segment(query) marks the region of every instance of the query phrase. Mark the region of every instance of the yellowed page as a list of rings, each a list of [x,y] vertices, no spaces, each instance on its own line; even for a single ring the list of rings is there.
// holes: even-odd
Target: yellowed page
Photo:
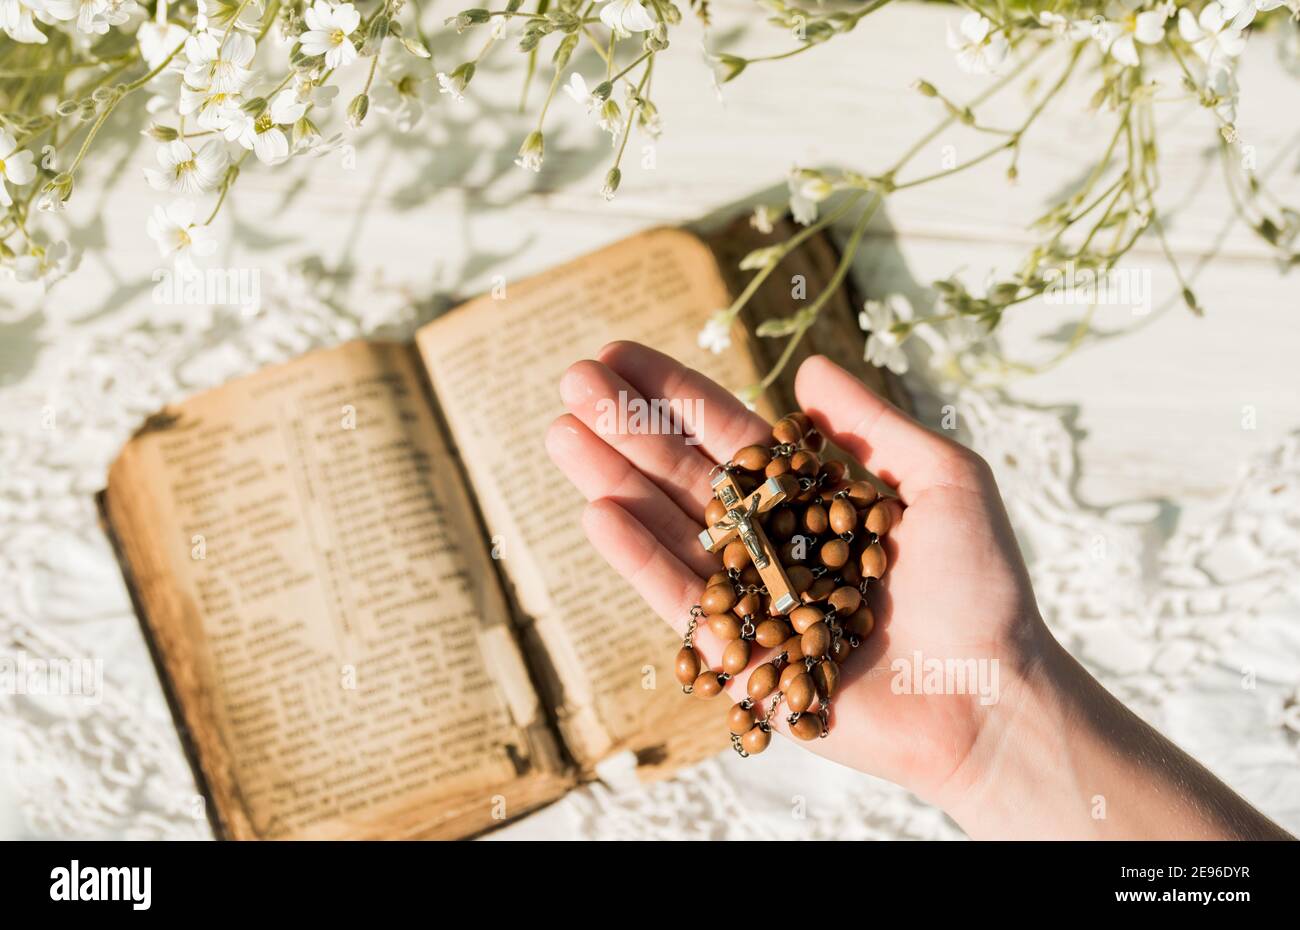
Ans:
[[[463,836],[562,792],[557,752],[508,623],[507,610],[462,485],[432,416],[415,353],[399,345],[349,343],[245,378],[167,410],[131,441],[110,474],[106,507],[131,573],[160,664],[169,680],[223,832],[236,838]]]
[[[506,572],[558,681],[562,732],[569,749],[586,766],[615,750],[631,747],[648,765],[680,763],[682,753],[697,755],[726,746],[725,730],[716,719],[724,708],[682,695],[670,667],[678,640],[587,543],[579,523],[583,499],[553,467],[543,447],[546,428],[562,410],[557,383],[568,365],[618,338],[649,343],[734,389],[754,382],[757,372],[739,341],[735,350],[718,356],[699,348],[695,337],[708,316],[730,300],[709,250],[699,239],[681,230],[656,229],[507,288],[505,298],[479,297],[423,328],[416,336],[435,392],[490,529],[501,546]]]

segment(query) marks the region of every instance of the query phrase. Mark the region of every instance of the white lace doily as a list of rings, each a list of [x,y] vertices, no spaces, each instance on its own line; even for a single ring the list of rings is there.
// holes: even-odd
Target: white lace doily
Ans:
[[[194,838],[210,833],[110,549],[98,526],[93,501],[111,459],[144,416],[170,401],[313,348],[359,335],[401,335],[414,325],[407,295],[368,281],[365,319],[342,312],[313,277],[294,272],[263,284],[263,309],[252,317],[229,311],[88,329],[46,315],[41,341],[59,346],[0,388],[6,424],[0,448],[0,658],[102,658],[105,689],[98,703],[0,695],[0,837]],[[1043,614],[1067,646],[1118,696],[1291,831],[1300,830],[1300,439],[1294,435],[1269,454],[1244,466],[1235,491],[1202,511],[1210,516],[1168,528],[1150,506],[1089,507],[1076,499],[1074,439],[1057,413],[1017,405],[998,393],[964,389],[956,401],[964,413],[965,440],[992,461],[1028,556]],[[554,835],[607,838],[956,838],[962,834],[946,817],[893,786],[812,757],[784,740],[761,758],[743,762],[728,753],[649,789],[591,785],[497,836]],[[12,332],[28,332],[21,317],[2,322]]]

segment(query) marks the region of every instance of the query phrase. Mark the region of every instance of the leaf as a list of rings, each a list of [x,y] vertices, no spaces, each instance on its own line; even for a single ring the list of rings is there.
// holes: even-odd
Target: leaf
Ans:
[[[798,314],[789,317],[765,320],[754,330],[759,337],[768,338],[773,338],[791,335],[797,331],[801,324]]]

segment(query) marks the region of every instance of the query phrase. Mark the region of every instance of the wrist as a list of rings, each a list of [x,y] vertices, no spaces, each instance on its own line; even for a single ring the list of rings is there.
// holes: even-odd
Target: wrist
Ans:
[[[998,701],[990,708],[966,757],[930,798],[973,838],[1043,838],[1042,822],[1059,812],[1063,792],[1071,794],[1070,805],[1078,800],[1077,786],[1063,785],[1060,776],[1069,776],[1061,754],[1085,724],[1073,712],[1074,703],[1063,698],[1064,693],[1100,686],[1072,659],[1037,616],[1024,626],[1031,632],[1004,664],[1002,685]]]

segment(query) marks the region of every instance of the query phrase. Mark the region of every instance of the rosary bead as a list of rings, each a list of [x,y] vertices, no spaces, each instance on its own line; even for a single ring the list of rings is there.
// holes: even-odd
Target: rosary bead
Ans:
[[[805,656],[818,657],[824,655],[831,645],[831,634],[828,625],[822,620],[812,625],[803,633],[801,645],[802,651]]]
[[[802,598],[805,603],[817,603],[826,600],[837,585],[834,579],[826,574],[816,579]]]
[[[694,649],[689,646],[683,646],[678,652],[675,659],[675,677],[681,685],[691,685],[699,675],[700,669],[700,660]]]
[[[740,583],[745,586],[762,584],[762,578],[757,568],[751,563],[742,570],[740,574]]]
[[[792,454],[790,462],[792,470],[797,474],[807,477],[816,477],[820,468],[820,461],[816,454],[802,449]]]
[[[752,707],[747,707],[741,703],[735,703],[728,713],[728,726],[731,733],[738,735],[746,733],[755,723],[755,717]]]
[[[797,527],[797,519],[794,511],[786,507],[781,507],[773,512],[766,527],[769,537],[779,540],[787,540],[793,535]]]
[[[788,693],[791,685],[799,676],[806,674],[802,661],[795,660],[783,668],[780,674],[778,685],[778,690],[784,693]]]
[[[741,618],[756,617],[762,610],[762,603],[758,594],[745,594],[737,603],[734,609],[734,613]]]
[[[842,616],[851,614],[858,609],[862,599],[860,591],[856,587],[842,586],[833,591],[828,600],[828,604],[838,614]]]
[[[804,741],[816,740],[821,735],[822,727],[820,718],[813,714],[801,713],[795,723],[791,724],[791,733],[797,738]]]
[[[776,648],[792,635],[791,627],[787,622],[775,619],[768,619],[757,625],[755,633],[755,641],[764,648]]]
[[[790,416],[777,421],[772,430],[772,435],[777,442],[783,444],[796,445],[803,439],[804,431],[796,420]]]
[[[862,574],[865,578],[880,579],[883,575],[887,565],[886,557],[883,549],[878,542],[873,544],[864,549],[860,558],[860,567]]]
[[[729,574],[725,571],[720,571],[712,574],[708,579],[706,583],[706,588],[719,584],[731,586],[731,579]]]
[[[777,456],[771,460],[765,469],[765,476],[770,478],[773,477],[778,477],[791,471],[789,456]]]
[[[814,427],[811,417],[806,413],[802,411],[796,411],[786,415],[786,419],[793,421],[800,429],[803,435],[807,434],[815,428]]]
[[[848,500],[842,499],[836,499],[830,504],[829,515],[829,527],[837,534],[852,533],[858,525],[858,515],[856,510]]]
[[[794,629],[797,633],[802,634],[815,623],[822,620],[823,612],[815,608],[807,606],[802,606],[794,609],[789,616]]]
[[[751,445],[741,449],[733,457],[732,462],[739,467],[752,472],[759,472],[764,471],[771,460],[771,455],[766,447],[759,445]]]
[[[710,698],[719,694],[722,690],[722,684],[717,673],[705,669],[695,680],[693,684],[693,694],[703,698]]]
[[[862,604],[847,620],[845,624],[847,631],[862,639],[870,635],[875,625],[875,620],[873,612],[866,604]]]
[[[705,613],[711,615],[725,613],[732,610],[736,606],[737,598],[735,590],[729,583],[710,585],[701,597],[700,605]]]
[[[857,559],[852,558],[839,570],[839,574],[842,584],[857,588],[862,579]],[[859,544],[858,549],[859,554],[864,547]]]
[[[802,635],[794,635],[789,638],[781,645],[780,650],[785,653],[788,661],[792,663],[797,663],[803,658],[802,647]]]
[[[806,566],[794,565],[787,568],[787,577],[794,592],[801,595],[809,589],[815,580],[812,573]]]
[[[750,642],[744,639],[735,639],[726,646],[722,655],[722,667],[724,672],[734,677],[748,665],[751,651]]]
[[[747,692],[749,697],[755,701],[759,701],[771,694],[776,688],[779,676],[775,666],[768,662],[760,665],[751,673],[747,683]]]
[[[819,454],[824,450],[826,443],[825,437],[819,431],[814,430],[806,432],[803,442],[804,447],[814,453]]]
[[[723,564],[728,570],[741,571],[746,566],[752,563],[748,550],[739,538],[733,540],[724,547],[723,554]]]
[[[813,678],[805,671],[800,671],[783,690],[786,704],[792,712],[802,712],[807,710],[813,703],[817,695]]]
[[[826,508],[819,503],[813,503],[808,506],[804,513],[803,520],[803,527],[808,533],[818,536],[825,534],[830,526]]]
[[[709,615],[707,621],[710,631],[722,641],[727,642],[738,639],[742,631],[741,621],[733,613],[729,612],[723,614]]]
[[[833,642],[830,652],[830,657],[840,664],[844,662],[852,652],[853,648],[849,641],[846,637],[842,636]]]
[[[879,495],[874,487],[868,481],[858,480],[849,483],[846,490],[848,498],[857,508],[862,509],[868,507],[876,501]]]
[[[706,525],[711,526],[721,521],[726,515],[726,509],[721,500],[715,497],[706,505],[705,512],[705,517]]]
[[[826,481],[830,483],[837,483],[843,481],[848,473],[848,467],[846,463],[840,460],[831,460],[823,462],[822,472],[826,477]]]
[[[838,664],[833,659],[825,659],[813,667],[812,675],[818,694],[823,698],[831,696],[839,686],[840,672]]]
[[[741,745],[745,752],[752,756],[759,754],[767,748],[770,742],[770,732],[766,729],[756,725],[746,732],[741,739]]]
[[[847,563],[850,555],[848,543],[838,538],[833,538],[824,543],[820,551],[820,560],[822,564],[831,569],[838,569]]]
[[[868,513],[865,522],[866,530],[879,536],[885,535],[893,528],[895,515],[893,503],[886,499],[881,499],[874,504]]]

